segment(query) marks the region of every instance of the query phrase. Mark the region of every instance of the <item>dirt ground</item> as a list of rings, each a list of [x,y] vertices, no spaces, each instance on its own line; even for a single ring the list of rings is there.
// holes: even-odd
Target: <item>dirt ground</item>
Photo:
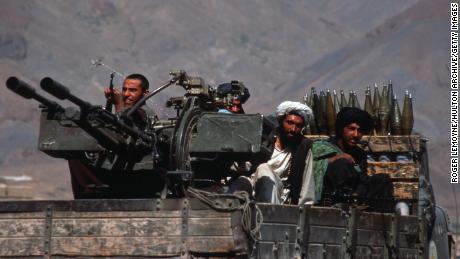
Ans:
[[[27,198],[47,200],[66,200],[73,199],[70,181],[70,175],[68,171],[67,164],[64,160],[56,160],[51,162],[47,161],[42,163],[37,163],[32,165],[12,166],[3,168],[0,177],[5,177],[9,179],[13,176],[26,179],[22,181],[15,181],[9,180],[4,182],[9,186],[24,187],[24,192],[22,195]],[[30,177],[30,180],[26,180]]]

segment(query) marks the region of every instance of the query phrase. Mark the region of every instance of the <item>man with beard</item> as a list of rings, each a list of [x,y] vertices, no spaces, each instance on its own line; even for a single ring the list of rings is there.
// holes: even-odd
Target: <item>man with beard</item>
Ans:
[[[317,202],[329,200],[333,203],[338,203],[351,198],[355,198],[368,201],[371,206],[371,210],[378,211],[392,211],[394,207],[393,204],[393,186],[387,174],[378,174],[371,176],[367,176],[367,157],[365,151],[358,146],[364,134],[368,134],[374,127],[374,123],[372,117],[366,112],[357,108],[345,107],[337,114],[336,125],[336,137],[328,140],[315,141],[312,148],[314,160],[314,173]]]
[[[83,154],[79,159],[73,159],[68,161],[74,198],[78,199],[85,198],[147,198],[156,196],[158,190],[162,188],[164,183],[160,176],[160,173],[139,171],[133,172],[126,172],[129,170],[120,169],[110,170],[102,168],[101,165],[106,159],[110,160],[114,159],[114,155],[110,151],[103,154],[96,153],[88,154]],[[104,91],[106,98],[112,101],[115,106],[115,112],[120,114],[134,105],[144,96],[148,94],[149,82],[142,74],[131,74],[125,78],[121,93],[117,88],[112,91],[108,88]],[[142,131],[153,124],[156,119],[155,113],[144,104],[131,115],[132,122]]]
[[[312,117],[312,110],[307,106],[298,102],[285,101],[278,106],[276,110],[276,115],[279,125],[272,139],[272,144],[273,152],[270,159],[265,163],[260,164],[251,178],[255,189],[255,201],[277,204],[287,203],[294,204],[311,204],[314,200],[314,184],[312,174],[312,159],[311,150],[312,140],[305,138],[302,134],[302,130],[309,122]]]

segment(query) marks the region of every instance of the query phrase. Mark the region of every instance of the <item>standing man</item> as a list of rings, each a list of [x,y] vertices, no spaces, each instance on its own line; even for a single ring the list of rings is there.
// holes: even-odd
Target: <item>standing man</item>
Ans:
[[[143,198],[154,197],[158,189],[162,187],[163,182],[158,176],[151,172],[143,172],[129,173],[122,169],[108,170],[101,167],[102,161],[111,156],[111,154],[107,152],[103,154],[91,154],[91,158],[85,153],[80,159],[73,159],[68,161],[74,198]],[[131,74],[125,78],[121,92],[117,89],[113,89],[113,92],[108,88],[104,91],[106,98],[112,101],[115,106],[115,112],[120,113],[136,104],[142,97],[148,94],[149,82],[142,74]],[[153,111],[144,104],[137,111],[132,114],[132,121],[140,130],[144,130],[155,122],[156,116]]]
[[[272,157],[265,163],[259,165],[252,177],[252,181],[255,187],[255,197],[256,201],[277,204],[287,203],[294,204],[311,204],[314,200],[314,183],[312,175],[312,157],[311,150],[312,141],[302,135],[302,130],[309,122],[312,118],[312,110],[307,106],[299,102],[285,101],[278,106],[276,110],[276,115],[279,125],[275,132],[271,146],[273,149]]]
[[[336,125],[336,137],[328,140],[315,141],[312,148],[314,161],[314,169],[317,203],[320,199],[331,198],[333,203],[339,202],[344,197],[353,197],[365,199],[371,201],[371,206],[374,210],[381,211],[391,211],[393,208],[393,186],[387,174],[379,174],[371,176],[367,176],[367,156],[363,149],[358,146],[364,134],[368,134],[374,127],[374,123],[372,117],[366,112],[357,108],[345,107],[337,114]]]

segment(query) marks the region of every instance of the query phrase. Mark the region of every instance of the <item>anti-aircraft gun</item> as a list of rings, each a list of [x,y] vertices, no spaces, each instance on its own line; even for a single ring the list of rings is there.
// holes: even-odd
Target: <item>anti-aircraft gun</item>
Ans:
[[[28,99],[35,99],[43,105],[40,130],[39,149],[51,156],[71,160],[84,160],[91,170],[102,170],[109,172],[140,174],[157,174],[156,178],[148,178],[152,185],[148,194],[139,194],[134,197],[150,197],[158,195],[162,191],[163,198],[168,194],[176,197],[185,195],[185,186],[191,185],[201,187],[222,187],[222,181],[227,177],[226,173],[233,162],[243,159],[261,159],[264,150],[261,144],[263,119],[261,115],[236,115],[216,113],[217,108],[224,100],[218,96],[213,88],[206,84],[202,78],[189,76],[181,70],[171,72],[172,79],[162,86],[140,100],[132,107],[117,115],[111,113],[99,106],[93,105],[72,94],[69,89],[51,78],[43,78],[40,83],[41,88],[60,100],[68,100],[79,107],[63,107],[39,94],[30,86],[14,77],[7,79],[7,88]],[[172,98],[168,101],[169,106],[174,106],[178,114],[176,118],[150,125],[142,125],[136,116],[145,101],[160,91],[173,84],[182,86],[186,92],[184,96]],[[169,192],[162,187],[164,182],[168,184]],[[91,198],[91,194],[83,197]],[[99,188],[97,193],[102,193]]]
[[[105,174],[109,171],[114,174],[110,178],[109,183],[120,181],[111,179],[116,178],[126,179],[122,172],[139,171],[152,179],[152,170],[158,166],[158,154],[155,147],[156,141],[154,132],[147,130],[142,130],[132,118],[116,116],[99,106],[92,105],[72,94],[69,89],[51,78],[44,78],[40,84],[43,90],[62,100],[68,100],[77,105],[78,109],[71,107],[65,108],[58,104],[37,93],[34,88],[14,77],[7,79],[7,87],[11,90],[27,99],[35,99],[43,105],[40,128],[39,149],[44,152],[54,157],[67,159],[72,168],[73,161],[81,161],[80,171],[75,174],[85,173]],[[116,187],[91,185],[85,186],[84,190],[75,192],[75,198],[87,198],[106,197],[124,195]],[[153,189],[158,185],[161,178],[157,175],[158,180],[152,183],[152,191],[148,192],[150,196],[154,193]],[[137,196],[137,194],[127,194],[132,195]]]
[[[9,89],[27,99],[34,99],[41,103],[44,107],[44,111],[45,119],[58,121],[64,123],[60,126],[65,127],[68,123],[72,123],[85,131],[90,136],[97,138],[99,146],[85,150],[84,148],[87,143],[82,144],[82,151],[98,151],[103,147],[120,153],[124,153],[132,151],[137,152],[141,152],[154,146],[155,142],[151,132],[144,132],[135,127],[132,120],[125,118],[122,119],[98,106],[93,105],[71,94],[70,90],[58,82],[50,78],[44,78],[41,82],[42,89],[62,100],[68,100],[77,105],[81,110],[77,110],[73,107],[65,108],[58,104],[37,93],[34,89],[26,83],[14,77],[10,77],[6,84]],[[73,149],[69,148],[70,152],[65,152],[65,147],[61,147],[56,141],[47,141],[45,134],[57,133],[54,131],[50,132],[41,132],[41,137],[39,146],[41,150],[50,155],[56,157],[71,158]],[[50,130],[47,125],[43,125],[42,131]],[[132,139],[124,137],[124,135],[132,137]],[[74,136],[66,136],[71,139]],[[66,134],[69,132],[64,132],[60,134]],[[80,143],[76,143],[73,145],[80,145]],[[83,138],[87,138],[86,134]]]

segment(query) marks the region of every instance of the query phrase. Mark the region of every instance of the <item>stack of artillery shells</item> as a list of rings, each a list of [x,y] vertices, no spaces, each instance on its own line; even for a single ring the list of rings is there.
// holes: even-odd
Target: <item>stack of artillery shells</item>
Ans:
[[[410,135],[412,131],[414,123],[412,104],[412,95],[407,91],[405,92],[403,108],[401,112],[396,95],[394,95],[391,79],[388,84],[383,85],[381,93],[376,83],[374,87],[373,97],[370,85],[365,89],[364,110],[370,114],[374,120],[375,126],[374,134],[379,135]],[[343,90],[340,90],[340,98],[337,94],[336,90],[331,91],[327,89],[326,93],[321,90],[318,96],[315,87],[311,87],[310,95],[306,94],[302,100],[305,104],[312,108],[315,117],[306,128],[306,134],[310,134],[335,135],[335,122],[337,113],[344,107],[350,107],[361,108],[356,91],[350,91],[347,99]]]

